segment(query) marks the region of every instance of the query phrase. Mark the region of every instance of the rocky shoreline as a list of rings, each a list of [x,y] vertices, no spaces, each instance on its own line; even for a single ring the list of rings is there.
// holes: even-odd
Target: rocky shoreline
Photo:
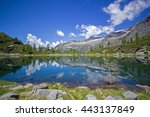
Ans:
[[[35,85],[31,83],[29,83],[25,85],[0,85],[0,89],[6,89],[8,90],[7,93],[2,93],[4,94],[0,96],[0,100],[40,100],[80,100],[132,100],[145,99],[145,98],[141,98],[144,97],[146,95],[146,99],[149,99],[150,99],[150,94],[149,92],[150,90],[148,86],[146,87],[147,86],[137,85],[142,88],[143,88],[148,92],[142,93],[134,92],[126,90],[104,89],[98,89],[92,90],[85,86],[82,86],[74,88],[68,88],[58,83],[56,84],[40,83],[42,84]]]

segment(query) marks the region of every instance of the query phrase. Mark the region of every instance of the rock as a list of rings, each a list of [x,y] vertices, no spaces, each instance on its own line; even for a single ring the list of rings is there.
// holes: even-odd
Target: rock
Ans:
[[[123,99],[119,96],[115,96],[114,99],[115,100],[121,100]]]
[[[58,100],[63,100],[62,96],[61,98],[56,99]]]
[[[58,92],[59,96],[66,95],[66,92],[62,90],[54,90]]]
[[[24,87],[21,85],[13,88],[10,88],[10,90],[15,90],[22,89]]]
[[[89,94],[87,95],[86,96],[86,100],[97,100],[97,99],[94,95],[90,94]]]
[[[119,96],[111,97],[113,96],[108,96],[104,99],[107,100],[120,100],[123,99]]]
[[[124,92],[123,95],[125,98],[125,99],[130,100],[137,100],[138,99],[138,95],[130,91],[126,91],[128,92]]]
[[[150,87],[146,85],[141,85],[137,84],[136,86],[144,90],[146,91],[144,92],[150,93]]]
[[[142,48],[143,49],[139,49],[136,53],[136,54],[141,55],[147,54],[148,52],[146,49]]]
[[[47,97],[48,100],[56,100],[58,97],[58,92],[54,90],[51,90],[49,93],[49,95]]]
[[[115,99],[111,96],[108,96],[104,99],[107,100],[113,100]]]
[[[77,88],[82,89],[88,89],[88,87],[86,86],[80,86]]]
[[[1,100],[11,100],[18,99],[19,95],[15,93],[11,92],[9,93],[7,93],[1,96],[0,99]]]
[[[33,86],[34,91],[35,90],[40,89],[47,89],[48,87],[49,86],[45,83],[41,83],[43,84]]]
[[[29,83],[25,85],[24,88],[32,88],[33,86],[33,84],[31,83]]]
[[[58,95],[57,91],[54,91],[46,89],[37,89],[35,93],[33,94],[47,97],[47,99],[52,100],[56,100]]]
[[[106,82],[111,85],[112,84],[114,83],[113,78],[110,72],[109,72],[108,76],[106,78]]]
[[[62,90],[55,90],[41,89],[37,89],[35,93],[34,92],[35,95],[46,96],[47,98],[47,99],[51,100],[55,100],[59,97],[61,96],[59,95],[64,95],[67,93]]]
[[[29,96],[33,94],[33,92],[31,91],[29,92],[24,92],[20,93],[20,95]]]

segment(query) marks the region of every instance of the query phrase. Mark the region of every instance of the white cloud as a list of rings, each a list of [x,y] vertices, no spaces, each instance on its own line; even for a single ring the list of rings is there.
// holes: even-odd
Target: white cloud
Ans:
[[[128,20],[132,20],[138,15],[145,9],[149,7],[150,5],[150,0],[135,0],[130,2],[126,5],[125,5],[123,9],[120,8],[120,5],[123,0],[116,0],[115,2],[110,4],[108,7],[104,8],[103,7],[103,11],[109,14],[110,16],[110,20],[107,21],[111,22],[111,25],[116,26],[120,24],[124,21],[128,19]]]
[[[34,73],[38,70],[41,70],[39,69],[43,66],[47,67],[49,65],[45,62],[41,62],[38,60],[37,59],[34,63],[32,60],[32,63],[26,67],[26,76],[29,76]]]
[[[51,64],[51,65],[56,67],[60,67],[60,64],[55,61],[54,60]]]
[[[53,43],[49,46],[52,48],[53,48],[62,43],[65,43],[65,41],[64,41],[60,40],[62,41],[51,42]]]
[[[60,31],[62,30],[57,30],[56,32],[58,36],[64,37],[63,36],[65,35],[64,32]]]
[[[90,36],[95,36],[100,34],[101,33],[101,29],[99,27],[92,25],[86,26],[88,25],[81,25],[81,29],[82,31],[81,36],[85,37],[86,39],[92,37]]]
[[[73,33],[71,33],[70,32],[69,37],[77,37],[77,35]]]
[[[81,36],[86,38],[87,39],[93,36],[97,36],[103,33],[108,34],[109,34],[109,33],[114,31],[115,27],[116,26],[122,23],[126,20],[130,20],[131,21],[137,16],[145,9],[149,7],[150,7],[150,0],[136,0],[128,1],[130,2],[126,5],[122,7],[121,3],[125,0],[115,0],[115,1],[107,6],[108,7],[103,8],[103,11],[110,15],[110,19],[106,21],[110,22],[111,23],[107,26],[103,26],[87,25],[81,25],[81,26],[78,24],[74,27],[81,32],[79,35],[75,35],[77,36]],[[70,33],[69,37],[73,36],[73,32],[72,34]]]
[[[75,28],[78,29],[79,27],[78,23]]]
[[[97,36],[101,34],[102,33],[106,33],[107,34],[115,30],[114,29],[112,26],[102,26],[88,25],[82,25],[78,28],[80,29],[82,33],[79,35],[85,37],[87,39],[93,36]]]
[[[41,40],[41,39],[36,37],[35,35],[29,34],[27,36],[27,40],[28,44],[32,46],[32,48],[35,44],[36,48],[39,48],[39,46],[42,47],[46,46],[45,45]]]
[[[37,38],[35,35],[29,34],[27,36],[27,40],[28,44],[32,46],[32,48],[35,44],[36,48],[39,48],[39,46],[42,47],[47,47],[48,44],[49,46],[49,48],[53,48],[60,44],[61,43],[65,43],[65,41],[61,41],[63,40],[50,43],[49,41],[42,42],[41,38]]]
[[[61,72],[57,74],[57,79],[62,78],[64,76],[64,72]]]

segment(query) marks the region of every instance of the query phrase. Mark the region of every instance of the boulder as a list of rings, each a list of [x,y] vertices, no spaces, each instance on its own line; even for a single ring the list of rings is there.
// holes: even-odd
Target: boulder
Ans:
[[[24,87],[21,85],[18,86],[13,88],[10,88],[10,90],[15,90],[22,89]]]
[[[123,99],[119,96],[115,96],[114,99],[115,100],[121,100]]]
[[[59,98],[56,100],[63,100],[63,98]]]
[[[144,90],[146,91],[144,92],[150,93],[150,87],[146,85],[141,85],[137,84],[136,86]]]
[[[33,84],[31,83],[29,83],[25,85],[24,88],[32,88],[33,86]]]
[[[15,93],[11,92],[9,93],[7,93],[5,94],[0,97],[0,100],[13,100],[18,99],[19,95]]]
[[[87,95],[86,96],[86,100],[97,100],[97,99],[94,95],[90,94],[89,94]]]
[[[88,87],[86,86],[80,86],[76,88],[83,89],[88,89]]]
[[[33,92],[31,91],[29,92],[24,92],[20,93],[20,95],[27,96],[29,96],[33,94]]]
[[[62,90],[55,90],[41,89],[37,89],[35,93],[33,94],[47,97],[47,99],[51,100],[55,100],[59,97],[61,96],[59,95],[64,95],[67,93]]]
[[[120,100],[123,99],[119,96],[111,97],[113,96],[108,96],[104,99],[107,100]]]
[[[111,96],[107,96],[104,100],[113,100],[115,99]]]
[[[136,54],[141,55],[147,54],[148,52],[146,49],[142,48],[143,49],[139,49],[136,53]]]
[[[125,99],[130,100],[137,100],[138,99],[138,95],[130,91],[126,91],[128,92],[124,92],[123,95],[125,98]]]
[[[49,86],[45,83],[41,83],[43,84],[33,86],[34,91],[35,90],[40,89],[47,89],[48,87]]]

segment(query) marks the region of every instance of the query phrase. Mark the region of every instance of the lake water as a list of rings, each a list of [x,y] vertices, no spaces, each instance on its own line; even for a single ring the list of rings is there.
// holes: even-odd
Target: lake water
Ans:
[[[91,88],[100,87],[109,87],[110,85],[114,87],[119,87],[132,88],[137,84],[146,85],[150,86],[150,61],[145,59],[125,58],[115,59],[117,58],[98,58],[76,57],[45,57],[39,58],[25,57],[23,58],[0,58],[0,80],[14,81],[23,84],[28,83],[32,83],[36,84],[45,82],[52,83],[61,83],[69,87],[82,86],[87,86]]]

